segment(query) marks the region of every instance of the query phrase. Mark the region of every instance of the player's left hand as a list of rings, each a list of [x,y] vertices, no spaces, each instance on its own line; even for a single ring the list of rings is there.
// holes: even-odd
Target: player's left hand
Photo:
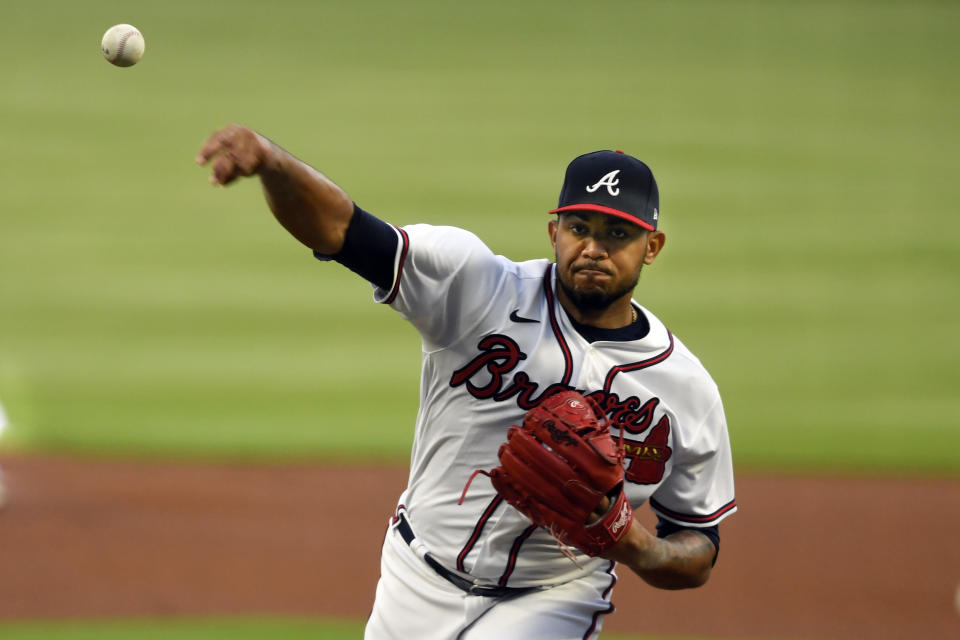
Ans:
[[[603,413],[595,403],[575,391],[566,391],[551,396],[526,414],[522,427],[509,427],[507,442],[501,446],[498,453],[501,464],[489,473],[492,483],[502,497],[537,524],[546,528],[562,543],[575,547],[590,556],[597,556],[608,550],[625,536],[633,521],[633,512],[623,490],[624,477],[622,448],[613,440],[606,420],[597,420]]]

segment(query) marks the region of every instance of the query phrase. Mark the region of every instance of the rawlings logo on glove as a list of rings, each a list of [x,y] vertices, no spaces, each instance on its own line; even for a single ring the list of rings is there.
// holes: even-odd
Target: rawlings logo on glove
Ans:
[[[576,548],[590,556],[600,555],[625,536],[633,520],[633,513],[624,491],[623,449],[614,442],[603,412],[593,401],[574,391],[564,391],[548,397],[526,414],[522,426],[510,426],[506,441],[497,452],[501,465],[488,472],[477,471],[489,476],[495,489],[511,505],[526,515],[532,522],[549,530],[559,542]]]
[[[611,525],[610,530],[613,535],[617,535],[624,526],[629,525],[632,521],[632,509],[629,503],[625,503],[622,507],[620,513],[615,521]]]

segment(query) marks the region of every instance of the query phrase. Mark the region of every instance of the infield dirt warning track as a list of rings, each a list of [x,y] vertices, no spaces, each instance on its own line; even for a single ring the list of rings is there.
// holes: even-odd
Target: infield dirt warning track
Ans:
[[[239,615],[331,616],[364,618],[369,611],[379,570],[379,550],[388,517],[407,479],[405,468],[302,465],[281,466],[144,462],[4,455],[1,459],[10,496],[0,521],[0,622],[29,619]],[[720,559],[709,584],[695,591],[669,592],[654,590],[623,568],[613,598],[618,610],[605,620],[604,629],[615,632],[751,638],[947,639],[960,637],[960,621],[956,601],[960,570],[960,480],[740,475],[736,479],[740,512],[723,522]],[[642,521],[651,526],[655,518],[642,508]]]

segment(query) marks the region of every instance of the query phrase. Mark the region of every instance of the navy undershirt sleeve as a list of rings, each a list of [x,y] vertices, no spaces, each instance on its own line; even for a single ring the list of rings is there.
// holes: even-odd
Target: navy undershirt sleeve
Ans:
[[[346,232],[344,244],[339,253],[329,256],[314,251],[314,255],[317,259],[326,261],[333,260],[341,264],[381,289],[389,289],[393,286],[394,264],[399,238],[393,226],[360,208],[354,203],[354,212]]]
[[[719,552],[720,540],[718,525],[702,528],[686,527],[676,524],[658,516],[658,522],[656,526],[658,538],[663,538],[673,533],[683,530],[689,529],[701,533],[710,539],[716,550],[713,562],[715,563]]]

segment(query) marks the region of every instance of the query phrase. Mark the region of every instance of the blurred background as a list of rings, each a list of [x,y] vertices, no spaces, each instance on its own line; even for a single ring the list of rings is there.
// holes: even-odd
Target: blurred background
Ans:
[[[0,434],[0,452],[90,454],[142,458],[407,462],[417,406],[419,343],[416,333],[388,309],[372,303],[370,286],[336,265],[319,263],[272,220],[255,181],[214,189],[192,158],[207,135],[231,121],[251,126],[327,174],[365,208],[396,225],[425,222],[468,227],[499,253],[518,260],[551,255],[545,229],[568,161],[578,154],[602,148],[622,149],[650,163],[659,183],[666,250],[642,279],[637,295],[699,356],[721,386],[739,473],[783,471],[957,478],[960,473],[960,405],[958,401],[960,249],[956,150],[960,144],[960,4],[948,1],[485,1],[99,1],[39,0],[5,6],[0,33],[0,399],[10,423]],[[133,68],[114,68],[98,52],[102,32],[119,21],[137,25],[147,40],[145,57]]]
[[[668,250],[646,274],[637,295],[698,353],[723,389],[739,464],[746,466],[803,465],[958,469],[957,398],[958,229],[955,149],[958,145],[958,6],[951,2],[311,2],[41,2],[7,8],[0,41],[5,64],[0,114],[4,187],[0,193],[0,396],[13,424],[2,437],[4,446],[170,453],[351,455],[359,450],[405,460],[411,421],[416,411],[418,340],[401,319],[372,303],[368,286],[337,266],[318,264],[271,219],[254,182],[215,190],[192,159],[207,134],[234,120],[253,127],[328,174],[365,207],[395,224],[430,222],[468,227],[502,254],[518,259],[549,256],[545,211],[554,205],[567,161],[583,151],[619,147],[651,163],[660,184]],[[114,68],[99,56],[99,36],[115,22],[132,22],[146,35],[147,55],[135,68]],[[322,425],[347,419],[372,437],[333,443]]]

